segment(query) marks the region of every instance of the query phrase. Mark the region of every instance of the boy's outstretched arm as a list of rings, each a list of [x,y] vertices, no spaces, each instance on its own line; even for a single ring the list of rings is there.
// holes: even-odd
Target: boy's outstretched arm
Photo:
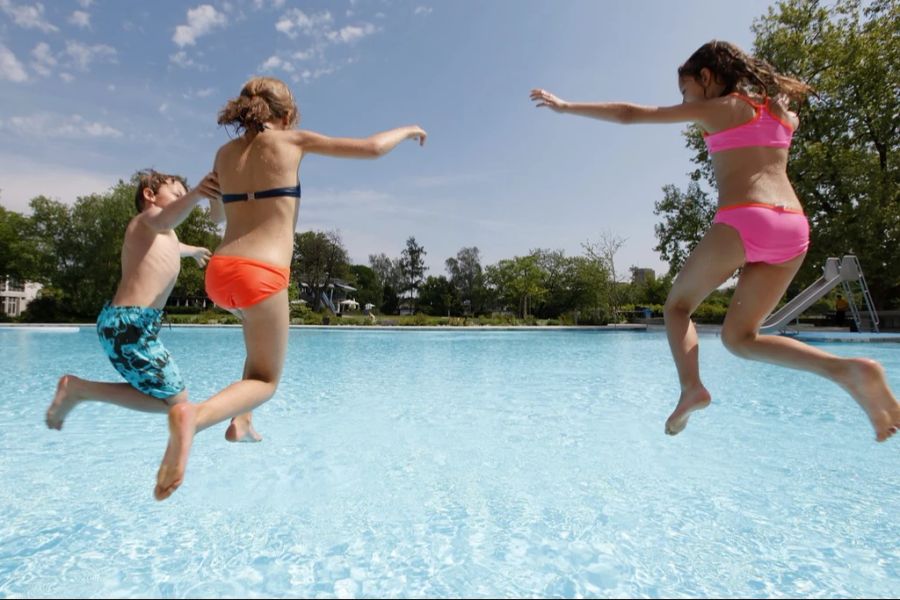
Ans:
[[[186,194],[159,211],[147,212],[143,221],[153,228],[159,231],[172,230],[186,219],[197,203],[204,197],[208,198],[212,201],[220,200],[221,196],[216,173],[211,171],[201,180],[199,184]]]
[[[194,258],[200,268],[205,267],[209,260],[212,254],[210,250],[206,248],[180,243],[180,254],[181,258],[188,257]]]

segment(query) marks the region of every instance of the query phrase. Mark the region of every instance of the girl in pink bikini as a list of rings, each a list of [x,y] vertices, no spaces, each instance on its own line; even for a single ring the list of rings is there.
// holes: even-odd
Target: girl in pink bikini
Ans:
[[[709,230],[687,259],[670,292],[664,310],[667,335],[681,385],[681,396],[664,429],[672,436],[684,430],[691,412],[708,406],[712,397],[700,379],[697,334],[690,317],[702,301],[741,268],[741,274],[720,335],[725,346],[738,356],[816,373],[842,386],[868,414],[878,441],[884,441],[900,428],[900,406],[888,386],[882,366],[870,359],[838,357],[785,336],[759,335],[760,326],[784,294],[803,261],[809,244],[809,224],[786,173],[788,150],[799,118],[786,107],[789,100],[800,101],[812,90],[808,85],[776,72],[770,64],[749,56],[730,43],[715,40],[700,47],[677,71],[683,104],[665,107],[642,106],[628,103],[572,103],[541,89],[532,90],[530,99],[555,111],[626,124],[693,122],[702,128],[714,168],[719,193],[717,213]]]

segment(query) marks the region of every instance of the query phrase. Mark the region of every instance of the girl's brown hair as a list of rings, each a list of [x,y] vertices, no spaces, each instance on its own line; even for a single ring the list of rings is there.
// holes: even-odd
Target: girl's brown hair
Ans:
[[[791,100],[802,102],[814,90],[811,86],[797,79],[780,74],[766,61],[750,56],[731,43],[715,40],[700,46],[678,70],[679,77],[692,77],[699,79],[702,68],[709,69],[717,81],[725,86],[722,95],[726,95],[742,89],[755,92],[764,97],[786,96]]]
[[[255,77],[244,85],[239,96],[229,101],[218,114],[218,125],[233,125],[238,133],[242,130],[257,132],[262,132],[266,123],[278,119],[287,119],[289,127],[293,127],[299,120],[298,110],[288,86],[280,80],[272,77]]]

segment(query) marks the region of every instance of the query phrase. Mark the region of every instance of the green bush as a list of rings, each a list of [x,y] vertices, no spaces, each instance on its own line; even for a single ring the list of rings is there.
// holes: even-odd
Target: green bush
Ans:
[[[728,307],[720,304],[716,304],[702,303],[694,313],[693,320],[700,323],[722,323],[726,315]]]
[[[211,309],[209,309],[199,306],[165,306],[165,312],[169,315],[196,315]]]

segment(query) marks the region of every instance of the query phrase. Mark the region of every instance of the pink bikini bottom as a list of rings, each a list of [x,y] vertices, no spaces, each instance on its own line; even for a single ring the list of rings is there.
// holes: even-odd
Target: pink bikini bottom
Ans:
[[[803,212],[778,205],[761,203],[746,203],[718,209],[713,222],[727,225],[737,230],[743,244],[747,263],[760,262],[775,264],[786,262],[806,252],[809,245],[809,223]]]

